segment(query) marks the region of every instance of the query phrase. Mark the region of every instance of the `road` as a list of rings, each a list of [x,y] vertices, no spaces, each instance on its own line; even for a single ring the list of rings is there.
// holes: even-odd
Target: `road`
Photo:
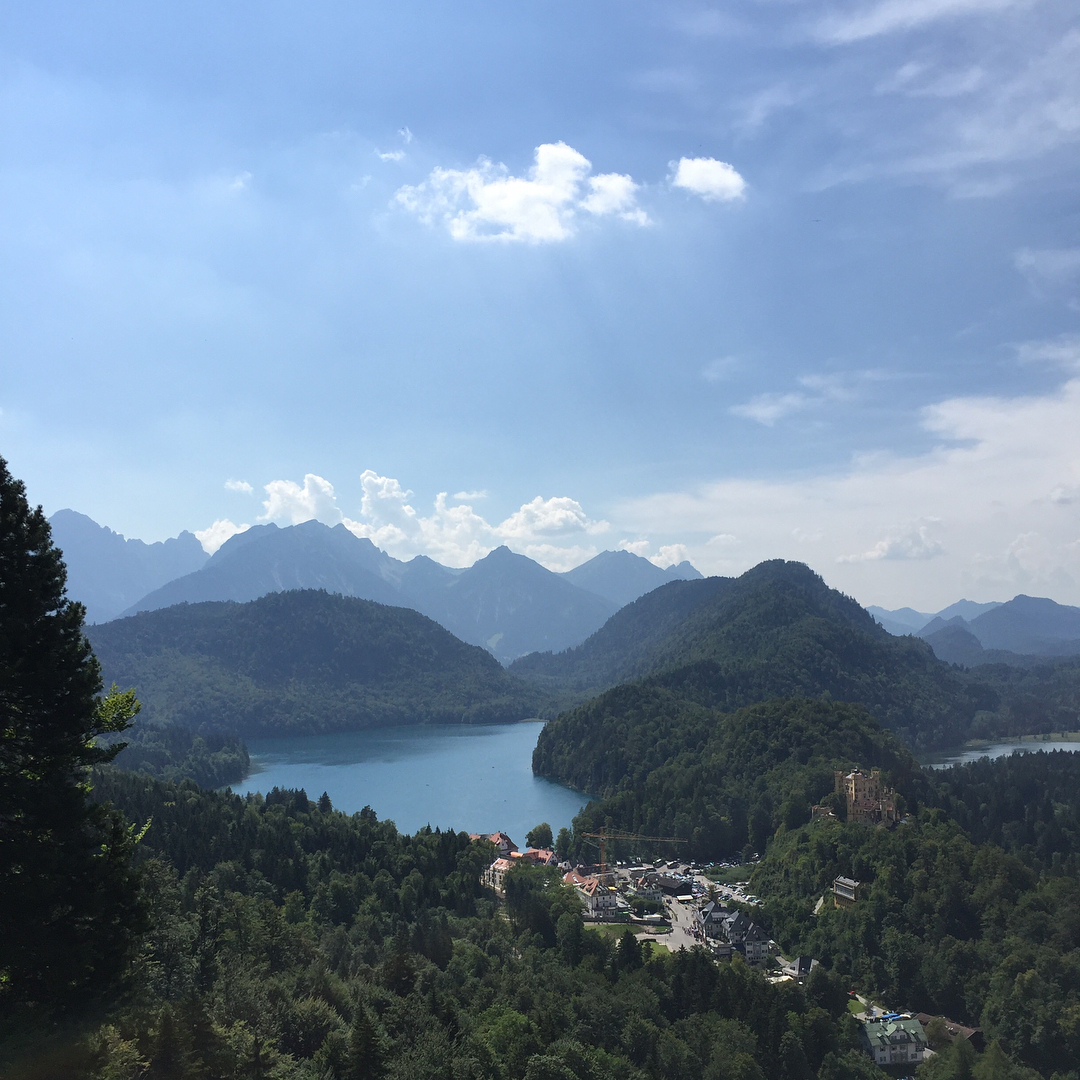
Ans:
[[[681,904],[673,900],[665,902],[665,909],[671,920],[672,929],[670,934],[653,936],[647,934],[648,938],[662,944],[670,950],[675,951],[683,947],[689,949],[701,942],[693,935],[694,917],[696,906],[689,904]]]

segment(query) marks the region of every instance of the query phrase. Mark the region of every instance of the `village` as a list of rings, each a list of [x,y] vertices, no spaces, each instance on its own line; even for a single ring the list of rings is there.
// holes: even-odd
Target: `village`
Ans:
[[[553,849],[528,847],[522,851],[505,832],[469,835],[473,840],[491,842],[499,854],[483,874],[483,883],[502,898],[506,876],[521,862],[558,868],[565,887],[574,889],[581,903],[583,920],[595,924],[623,924],[639,938],[672,951],[701,946],[718,962],[730,961],[737,955],[771,982],[804,982],[819,962],[810,956],[785,957],[776,942],[753,920],[751,912],[763,902],[747,890],[750,872],[758,856],[743,866],[727,863],[706,867],[691,863],[657,860],[652,864],[605,863],[587,864],[560,862]],[[851,991],[849,1010],[860,1025],[860,1047],[876,1064],[902,1070],[919,1064],[953,1041],[968,1041],[977,1052],[983,1049],[983,1032],[941,1017],[892,1011]],[[895,792],[885,787],[878,769],[867,774],[857,771],[835,773],[835,793],[841,797],[847,820],[869,826],[894,827],[902,821],[897,812]],[[864,884],[848,876],[838,876],[815,910],[827,903],[843,908],[860,902]],[[814,806],[814,820],[835,816],[832,807]],[[740,870],[727,884],[716,878],[733,869]]]

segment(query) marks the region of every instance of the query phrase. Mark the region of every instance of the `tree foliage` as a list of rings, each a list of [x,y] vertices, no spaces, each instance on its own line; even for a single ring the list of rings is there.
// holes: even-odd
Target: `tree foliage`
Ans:
[[[535,714],[540,694],[505,671],[487,651],[464,643],[418,612],[312,589],[270,594],[250,603],[218,602],[179,605],[92,627],[89,634],[107,677],[136,688],[149,721],[157,725],[175,724],[203,735],[211,731],[296,734],[410,723],[510,722]]]
[[[125,965],[131,933],[139,927],[137,883],[128,866],[134,839],[121,817],[88,800],[87,770],[117,751],[97,745],[97,736],[124,730],[138,709],[133,693],[114,691],[102,699],[100,670],[83,632],[83,607],[65,598],[66,571],[40,507],[31,511],[23,487],[0,460],[0,928],[0,1006],[9,1017],[22,1006],[50,1010],[63,1007],[92,987],[109,987]]]

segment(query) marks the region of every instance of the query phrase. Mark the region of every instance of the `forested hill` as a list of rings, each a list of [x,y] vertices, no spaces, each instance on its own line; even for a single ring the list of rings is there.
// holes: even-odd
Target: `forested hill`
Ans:
[[[859,702],[911,746],[931,746],[963,741],[976,710],[995,708],[996,696],[937,659],[922,640],[889,636],[855,601],[834,590],[803,564],[770,560],[734,580],[717,578],[668,584],[615,615],[603,629],[579,647],[557,655],[534,655],[514,664],[510,670],[547,687],[602,688],[643,675],[678,698],[727,711],[770,698],[798,695]],[[561,717],[544,732],[545,741],[556,742],[581,725],[581,717]]]
[[[173,606],[86,629],[107,681],[136,688],[143,705],[143,722],[177,723],[197,731],[224,729],[250,734],[297,734],[405,723],[512,722],[536,714],[539,692],[505,672],[489,652],[461,641],[436,623],[414,611],[312,590],[271,594],[249,603],[217,602]]]
[[[574,819],[577,833],[607,824],[635,834],[682,837],[690,842],[679,853],[693,859],[716,860],[740,855],[746,847],[761,852],[778,826],[797,827],[810,819],[812,806],[831,795],[835,768],[881,767],[915,806],[924,792],[919,768],[910,753],[863,708],[847,703],[791,698],[761,703],[727,715],[678,699],[662,687],[654,685],[617,687],[562,719],[563,725],[554,739],[544,730],[534,754],[534,770],[601,796]]]

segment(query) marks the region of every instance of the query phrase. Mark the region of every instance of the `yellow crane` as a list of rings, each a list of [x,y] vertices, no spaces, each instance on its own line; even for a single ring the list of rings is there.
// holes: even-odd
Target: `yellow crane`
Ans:
[[[597,832],[581,833],[582,838],[587,840],[594,839],[599,841],[598,845],[600,853],[600,875],[606,874],[606,843],[610,840],[625,840],[658,843],[667,843],[684,844],[690,842],[686,839],[677,837],[662,837],[616,832],[602,828]]]

